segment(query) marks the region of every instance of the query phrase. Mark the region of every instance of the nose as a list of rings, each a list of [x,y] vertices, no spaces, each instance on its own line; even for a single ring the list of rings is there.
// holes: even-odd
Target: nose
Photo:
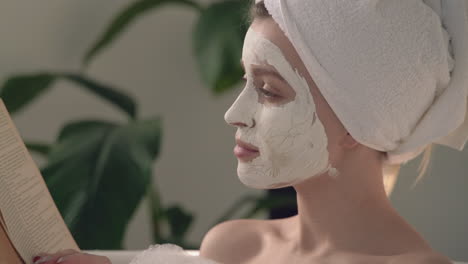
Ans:
[[[255,119],[252,118],[252,120],[250,124],[249,125],[245,123],[241,122],[237,122],[229,123],[228,121],[228,124],[233,125],[231,126],[242,127],[247,127],[251,128],[255,127],[256,123]]]
[[[254,117],[256,111],[255,98],[255,94],[250,93],[244,90],[232,105],[227,111],[224,116],[225,120],[229,125],[234,126],[238,128],[252,128],[256,126],[256,122]]]

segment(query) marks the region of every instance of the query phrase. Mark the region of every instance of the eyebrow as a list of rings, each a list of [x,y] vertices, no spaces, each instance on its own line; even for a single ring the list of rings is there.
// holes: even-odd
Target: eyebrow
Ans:
[[[254,67],[253,69],[253,73],[256,75],[271,75],[275,77],[284,82],[286,82],[286,80],[274,69],[262,67],[259,65],[261,67]],[[241,59],[240,63],[245,73],[245,68],[242,60]],[[272,66],[271,66],[271,67],[275,68]]]

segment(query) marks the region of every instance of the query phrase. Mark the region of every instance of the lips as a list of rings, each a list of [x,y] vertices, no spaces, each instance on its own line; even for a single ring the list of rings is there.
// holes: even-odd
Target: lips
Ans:
[[[236,139],[236,145],[234,149],[234,153],[237,158],[242,161],[248,161],[253,160],[255,157],[259,156],[259,152],[258,148],[250,144],[244,142],[239,139]]]

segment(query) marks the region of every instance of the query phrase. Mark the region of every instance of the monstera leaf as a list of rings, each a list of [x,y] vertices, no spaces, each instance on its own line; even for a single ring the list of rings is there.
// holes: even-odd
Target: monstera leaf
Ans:
[[[89,91],[95,94],[105,100],[109,102],[127,114],[132,118],[135,119],[137,114],[137,105],[134,100],[131,96],[117,89],[106,84],[104,84],[80,74],[70,73],[62,73],[57,76],[79,85],[80,87]]]
[[[140,0],[132,3],[126,7],[115,16],[111,22],[86,53],[83,60],[83,64],[87,65],[95,56],[106,48],[113,42],[136,20],[151,11],[157,10],[160,7],[167,4],[175,4],[189,7],[195,10],[199,15],[198,20],[193,30],[193,48],[198,64],[202,79],[212,90],[214,93],[218,94],[231,88],[241,80],[242,74],[242,69],[240,65],[240,61],[243,41],[247,28],[246,18],[248,13],[248,7],[251,1],[237,0],[230,0],[212,3],[204,7],[195,1],[189,0]]]
[[[125,8],[117,14],[113,20],[104,32],[86,53],[84,60],[84,64],[87,65],[92,59],[95,56],[101,51],[112,43],[115,39],[119,37],[130,24],[138,18],[147,13],[148,11],[153,10],[165,4],[174,4],[185,5],[197,9],[201,8],[196,2],[189,0],[139,0],[132,3]]]
[[[49,73],[36,73],[38,74],[19,75],[8,78],[3,85],[0,90],[0,97],[4,101],[5,105],[11,114],[15,113],[39,96],[49,89],[57,77],[53,74]]]
[[[161,135],[159,118],[141,121],[136,121],[123,125],[100,121],[83,121],[75,122],[65,126],[60,133],[57,144],[50,150],[48,165],[42,171],[43,175],[54,199],[60,211],[77,242],[82,249],[121,249],[125,229],[136,208],[148,188],[152,171],[153,160],[158,156]]]
[[[30,151],[34,152],[43,156],[47,156],[51,148],[51,145],[46,143],[39,142],[35,142],[27,141],[29,142],[25,142],[25,144],[29,151]]]
[[[229,0],[215,3],[202,10],[201,14],[193,32],[193,47],[202,78],[207,85],[216,93],[220,93],[232,87],[241,80],[243,71],[240,64],[243,41],[247,28],[245,21],[245,17],[247,13],[247,6],[250,1]]]
[[[81,74],[73,73],[59,73],[48,72],[44,73],[22,74],[13,76],[7,79],[0,89],[0,95],[10,113],[13,114],[49,90],[54,82],[59,79],[64,79],[77,84],[79,88],[84,89],[91,92],[112,104],[127,114],[132,118],[136,117],[137,106],[133,98],[127,94],[117,89],[89,78]]]

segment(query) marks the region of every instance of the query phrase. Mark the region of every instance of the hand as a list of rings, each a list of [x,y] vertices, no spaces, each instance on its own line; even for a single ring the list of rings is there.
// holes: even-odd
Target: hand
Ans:
[[[33,259],[34,264],[54,264],[58,263],[63,264],[111,264],[111,261],[107,257],[88,254],[71,249],[66,250],[60,251],[54,254],[42,254],[42,253],[35,257]]]

